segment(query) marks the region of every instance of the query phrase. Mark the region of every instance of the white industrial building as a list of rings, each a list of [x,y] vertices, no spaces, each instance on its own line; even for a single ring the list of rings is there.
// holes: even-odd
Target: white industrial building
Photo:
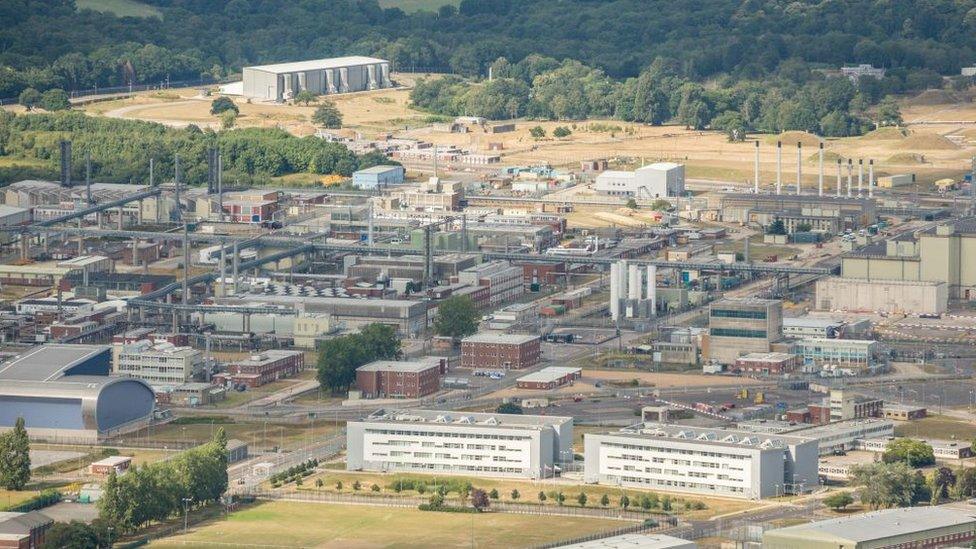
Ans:
[[[661,162],[642,167],[634,171],[618,171],[610,170],[602,172],[595,180],[595,190],[599,193],[614,196],[634,197],[640,199],[652,199],[679,196],[684,193],[685,185],[684,165],[667,162]]]
[[[140,379],[153,386],[169,386],[185,384],[203,372],[204,358],[201,352],[191,347],[178,347],[168,342],[154,343],[147,340],[142,340],[129,344],[116,344],[113,349],[113,373],[119,376]]]
[[[820,455],[827,455],[837,451],[847,451],[856,449],[862,440],[877,438],[894,437],[894,423],[888,420],[869,418],[842,421],[813,427],[806,427],[802,426],[789,432],[792,435],[798,436],[817,441]]]
[[[246,67],[243,68],[243,97],[264,101],[282,101],[292,99],[299,91],[308,90],[317,94],[332,94],[371,90],[391,87],[389,62],[382,59],[358,56],[345,57]]]
[[[613,433],[584,435],[585,482],[747,499],[757,499],[790,493],[801,492],[817,483],[818,444],[816,440],[802,436],[758,434],[744,431],[702,428],[653,423],[644,423]]]
[[[573,419],[568,417],[496,414],[424,410],[382,410],[365,418],[347,423],[347,470],[392,471],[409,471],[450,474],[509,477],[538,479],[552,476],[561,463],[572,461]]]
[[[611,264],[610,281],[610,309],[612,320],[618,320],[623,317],[630,318],[649,318],[655,316],[657,304],[656,293],[656,266],[648,265],[644,270],[638,265],[622,260]]]
[[[887,280],[838,277],[822,278],[816,282],[815,305],[820,310],[865,311],[904,314],[942,314],[947,310],[949,296],[948,285],[945,281]]]

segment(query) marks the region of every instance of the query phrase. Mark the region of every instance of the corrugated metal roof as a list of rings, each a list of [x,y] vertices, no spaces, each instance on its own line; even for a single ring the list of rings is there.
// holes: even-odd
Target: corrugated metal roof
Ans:
[[[342,57],[312,60],[246,67],[245,70],[251,69],[278,74],[315,70],[331,69],[380,63],[388,63],[388,61],[383,59],[361,56],[348,56]]]

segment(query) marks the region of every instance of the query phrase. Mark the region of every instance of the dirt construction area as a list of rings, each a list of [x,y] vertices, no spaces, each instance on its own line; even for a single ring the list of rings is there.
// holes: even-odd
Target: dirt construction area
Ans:
[[[502,156],[502,165],[548,164],[577,170],[580,161],[607,157],[615,168],[630,169],[642,163],[665,160],[686,163],[688,178],[721,181],[746,188],[753,180],[756,142],[760,143],[760,180],[765,188],[775,181],[776,141],[782,141],[784,185],[795,185],[798,141],[801,145],[802,182],[807,189],[816,187],[819,137],[801,132],[753,136],[744,142],[730,143],[722,132],[688,130],[678,126],[650,126],[613,120],[563,121],[515,121],[515,132],[491,133],[486,126],[470,125],[461,134],[425,123],[430,115],[410,107],[409,88],[419,75],[394,75],[403,88],[331,96],[344,117],[344,133],[373,138],[390,134],[483,153],[492,149]],[[836,184],[836,159],[874,160],[876,176],[914,172],[923,191],[933,182],[944,177],[959,178],[968,169],[971,156],[976,153],[976,105],[959,95],[929,92],[902,101],[904,128],[883,128],[858,137],[825,140],[826,185]],[[220,120],[208,112],[213,97],[202,97],[200,89],[176,89],[144,93],[131,98],[91,104],[83,108],[90,113],[113,117],[151,120],[178,127],[194,124],[217,128]],[[310,119],[316,105],[253,103],[235,97],[241,113],[235,124],[239,127],[280,127],[297,135],[310,135],[316,130]],[[619,225],[640,224],[645,220],[606,219]],[[562,138],[552,137],[557,126],[568,129],[572,133]],[[545,137],[534,139],[529,130],[537,126],[545,130]]]

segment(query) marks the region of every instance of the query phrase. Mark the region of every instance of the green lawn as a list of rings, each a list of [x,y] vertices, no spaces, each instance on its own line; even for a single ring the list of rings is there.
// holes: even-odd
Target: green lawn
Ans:
[[[379,3],[382,8],[399,8],[405,12],[409,13],[423,10],[436,12],[441,6],[450,4],[456,6],[460,5],[460,0],[379,0]]]
[[[896,422],[895,429],[896,436],[913,437],[919,436],[927,438],[944,440],[957,439],[968,441],[976,439],[976,425],[954,419],[947,416],[933,415],[920,420],[908,422]]]
[[[577,506],[577,497],[582,492],[587,495],[587,506],[599,508],[602,495],[608,495],[611,506],[617,507],[621,495],[627,495],[635,507],[642,496],[652,494],[645,490],[586,484],[570,484],[514,479],[450,476],[440,478],[448,483],[460,483],[469,482],[472,486],[489,492],[493,489],[498,491],[500,501],[511,502],[512,489],[519,490],[521,502],[539,504],[538,494],[541,490],[548,495],[544,505],[556,505],[554,495],[561,491],[566,497],[565,506]],[[404,490],[398,493],[394,489],[397,479],[410,480],[424,480],[431,485],[438,481],[436,475],[388,474],[334,470],[330,469],[306,478],[300,488],[291,483],[282,488],[292,491],[356,493],[367,496],[389,497],[408,496],[413,497],[429,495],[429,491],[422,494],[412,490]],[[744,510],[752,507],[753,503],[740,500],[703,497],[695,495],[657,493],[658,498],[668,495],[673,503],[673,512],[687,518],[702,519],[717,515]],[[691,503],[700,502],[705,504],[705,509],[691,510],[685,508],[685,502]],[[445,496],[450,502],[458,499],[457,493],[452,491]],[[362,488],[357,492],[352,487],[357,480]],[[320,478],[323,482],[323,487],[316,487],[315,483]],[[375,493],[371,488],[374,483],[381,489]],[[340,480],[344,487],[337,491],[337,484]],[[653,511],[661,512],[659,507]]]
[[[105,13],[110,12],[119,17],[152,17],[161,18],[162,14],[157,8],[134,0],[76,0],[76,5],[77,9],[89,9]]]
[[[268,502],[255,505],[229,515],[224,519],[204,523],[194,528],[185,536],[179,535],[152,542],[150,548],[238,546],[313,547],[528,547],[622,527],[628,523],[594,518],[527,516],[497,513],[467,514],[428,512],[411,509],[291,502]]]

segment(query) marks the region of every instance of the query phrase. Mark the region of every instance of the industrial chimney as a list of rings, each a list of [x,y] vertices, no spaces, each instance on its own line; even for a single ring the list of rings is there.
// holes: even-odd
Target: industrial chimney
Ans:
[[[72,145],[70,140],[61,140],[59,144],[60,146],[60,183],[62,187],[72,187],[71,176],[71,166],[72,162],[71,155]]]

